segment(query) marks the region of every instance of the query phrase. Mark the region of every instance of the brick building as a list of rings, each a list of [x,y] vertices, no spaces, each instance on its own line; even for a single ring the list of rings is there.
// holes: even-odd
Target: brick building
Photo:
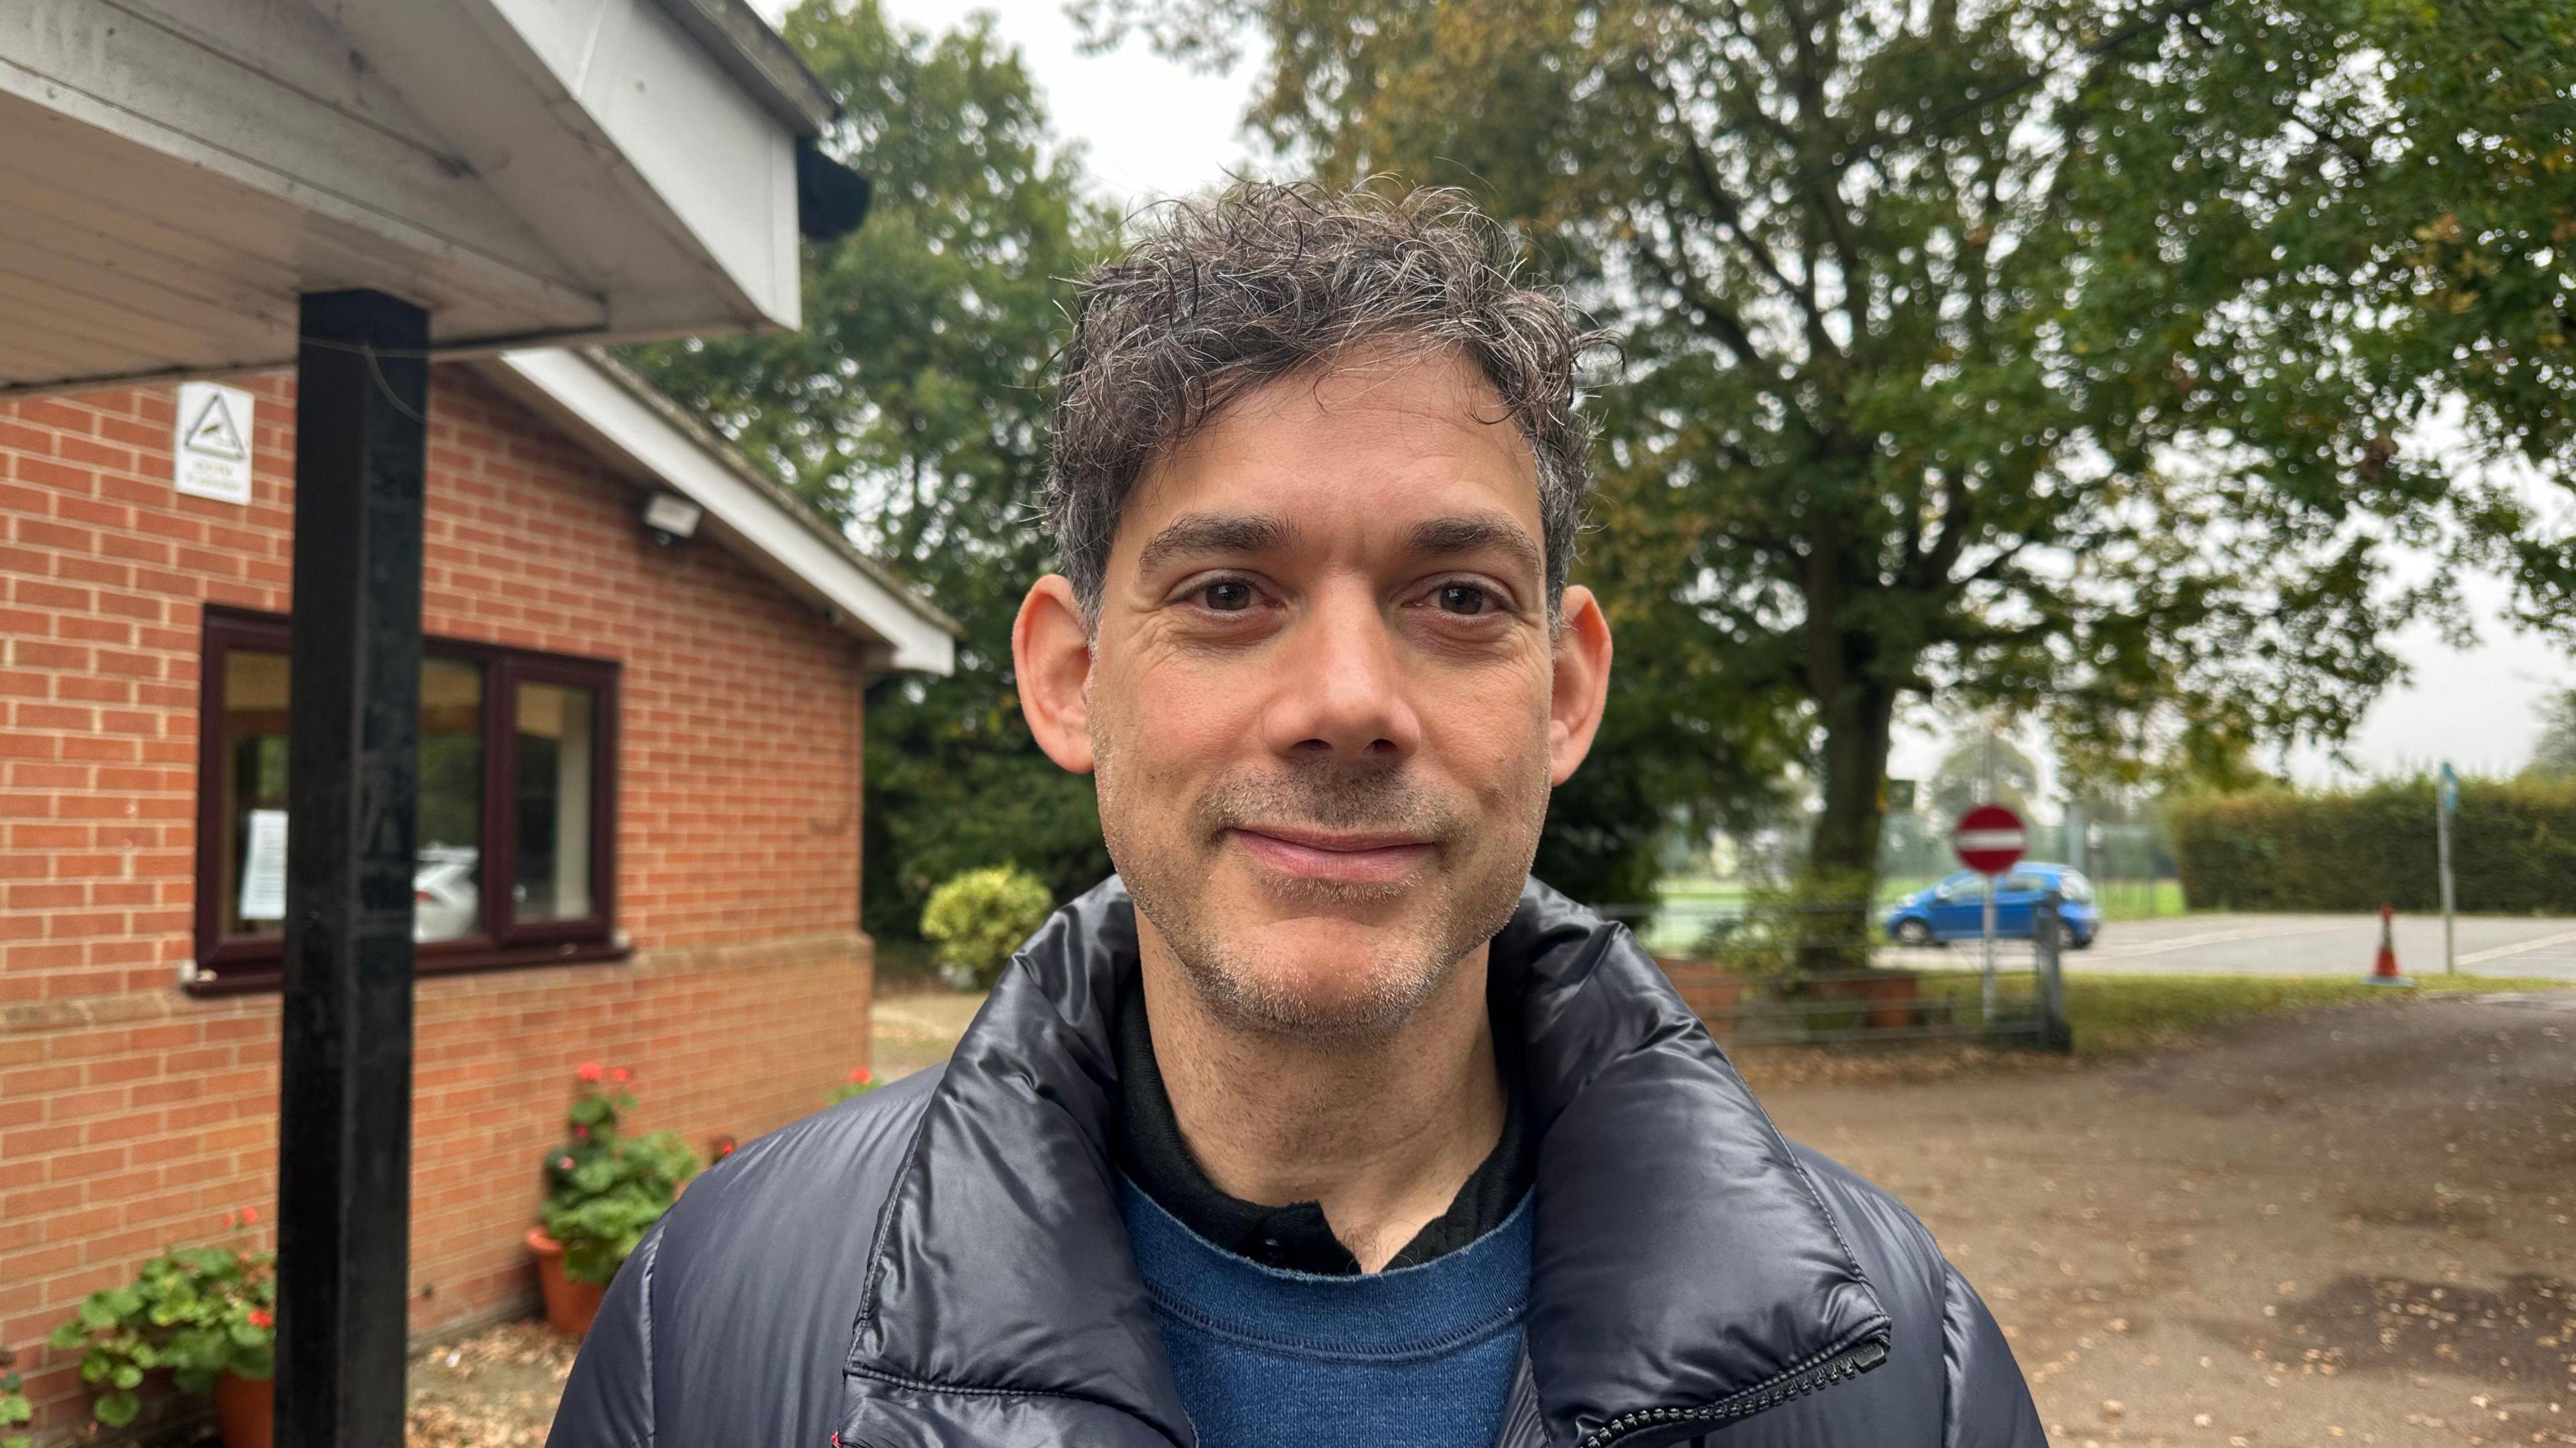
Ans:
[[[946,669],[951,626],[673,407],[600,356],[540,350],[434,367],[428,407],[410,1327],[425,1334],[524,1310],[535,1290],[522,1235],[537,1211],[539,1153],[557,1138],[577,1064],[596,1059],[635,1067],[644,1127],[747,1138],[808,1112],[866,1055],[871,958],[857,924],[864,686],[887,668]],[[294,489],[293,373],[231,379],[250,396],[251,498],[235,504],[173,487],[178,386],[166,383],[0,398],[0,1346],[15,1347],[48,1423],[83,1398],[68,1360],[31,1347],[80,1300],[172,1242],[213,1238],[227,1209],[273,1200],[278,1150],[280,849]]]

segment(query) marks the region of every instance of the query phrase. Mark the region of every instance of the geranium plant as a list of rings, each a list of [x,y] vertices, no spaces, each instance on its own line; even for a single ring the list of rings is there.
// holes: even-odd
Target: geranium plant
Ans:
[[[14,1360],[8,1350],[0,1350],[0,1448],[30,1448],[32,1440],[28,1434],[16,1431],[30,1421],[33,1415],[33,1406],[23,1392],[24,1385],[21,1376],[8,1366]]]
[[[877,1089],[880,1084],[868,1068],[861,1067],[853,1070],[844,1082],[833,1090],[829,1098],[830,1104],[836,1104]]]
[[[226,1372],[254,1380],[274,1376],[275,1254],[236,1245],[179,1248],[143,1264],[133,1282],[91,1294],[48,1339],[57,1350],[84,1349],[79,1372],[95,1393],[91,1412],[98,1422],[111,1428],[132,1422],[140,1410],[139,1388],[147,1372],[168,1368],[181,1391],[206,1394]],[[257,1222],[256,1208],[244,1208],[224,1218],[236,1234]]]
[[[626,1067],[604,1067],[594,1061],[579,1068],[580,1092],[567,1115],[568,1141],[548,1154],[545,1164],[547,1192],[540,1220],[545,1233],[562,1245],[564,1274],[577,1281],[606,1283],[699,1167],[695,1156],[675,1131],[629,1136],[622,1131],[622,1118],[637,1105],[627,1086],[633,1075]]]

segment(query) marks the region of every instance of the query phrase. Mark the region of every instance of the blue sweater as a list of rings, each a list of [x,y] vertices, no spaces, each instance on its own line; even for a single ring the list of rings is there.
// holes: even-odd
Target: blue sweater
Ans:
[[[1127,1230],[1201,1448],[1345,1448],[1357,1443],[1403,1448],[1489,1448],[1497,1436],[1519,1356],[1531,1274],[1532,1208],[1526,1196],[1504,1223],[1463,1248],[1407,1268],[1360,1276],[1321,1276],[1275,1270],[1217,1247],[1193,1233],[1139,1188],[1121,1178]]]

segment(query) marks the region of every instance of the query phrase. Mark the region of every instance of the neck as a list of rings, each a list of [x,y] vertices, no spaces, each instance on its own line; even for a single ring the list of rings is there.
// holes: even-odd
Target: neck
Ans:
[[[1139,916],[1141,978],[1155,1054],[1185,1146],[1214,1187],[1240,1199],[1273,1206],[1313,1200],[1364,1271],[1376,1272],[1448,1206],[1502,1136],[1506,1108],[1485,1001],[1487,946],[1478,945],[1404,1023],[1393,1030],[1354,1038],[1312,1039],[1245,1028],[1210,1009],[1159,935]]]

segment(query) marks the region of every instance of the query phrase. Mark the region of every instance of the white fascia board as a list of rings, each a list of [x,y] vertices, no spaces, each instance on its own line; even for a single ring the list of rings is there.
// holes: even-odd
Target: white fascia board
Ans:
[[[953,672],[955,625],[755,470],[673,404],[605,358],[559,348],[504,351],[483,365],[494,379],[563,422],[583,441],[704,508],[708,520],[751,552],[753,561],[798,592],[828,607],[845,629],[888,647],[891,667],[945,675]]]
[[[474,0],[473,12],[516,39],[521,52],[564,97],[566,124],[575,120],[622,163],[621,176],[649,206],[669,217],[671,240],[698,256],[713,279],[736,292],[751,313],[740,321],[791,332],[801,325],[795,147],[798,134],[654,0]]]

